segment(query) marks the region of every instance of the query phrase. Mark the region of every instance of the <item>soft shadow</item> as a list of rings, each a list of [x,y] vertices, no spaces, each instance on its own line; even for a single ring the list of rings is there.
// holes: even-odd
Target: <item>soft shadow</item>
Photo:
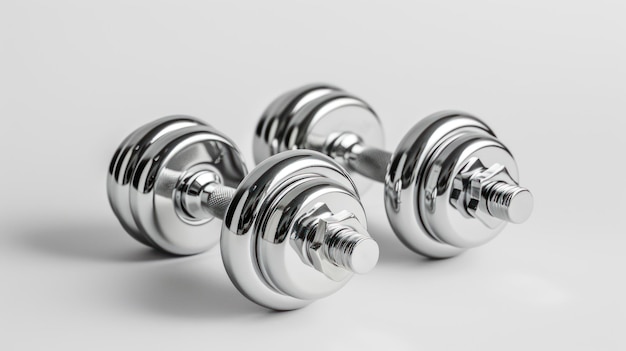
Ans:
[[[411,266],[418,268],[432,267],[434,265],[445,265],[450,260],[444,259],[436,259],[428,258],[412,251],[406,247],[397,237],[388,223],[382,224],[376,221],[371,221],[368,225],[368,229],[378,244],[380,249],[380,255],[378,265]]]
[[[140,275],[135,275],[131,282],[126,282],[124,297],[128,298],[128,309],[139,309],[143,312],[154,313],[171,317],[196,318],[204,319],[210,317],[225,318],[246,315],[270,315],[270,311],[255,304],[240,294],[232,284],[223,270],[218,264],[217,259],[212,262],[203,258],[200,262],[195,260],[173,261],[156,266],[144,267]]]
[[[237,291],[228,278],[218,254],[191,256],[181,258],[156,251],[134,240],[115,221],[97,220],[87,220],[67,222],[53,220],[45,222],[25,224],[15,227],[10,239],[13,245],[21,246],[24,250],[40,255],[56,258],[94,262],[111,262],[116,263],[145,262],[145,264],[124,266],[123,270],[117,269],[103,298],[110,299],[113,307],[122,305],[129,310],[138,310],[143,313],[190,318],[223,318],[255,314],[260,316],[271,312],[248,300]],[[112,296],[109,289],[114,287],[117,293]]]
[[[173,257],[141,244],[128,235],[120,225],[112,221],[94,220],[84,221],[41,223],[36,223],[21,225],[15,236],[16,243],[22,245],[28,249],[49,255],[91,261],[136,262],[160,260]]]

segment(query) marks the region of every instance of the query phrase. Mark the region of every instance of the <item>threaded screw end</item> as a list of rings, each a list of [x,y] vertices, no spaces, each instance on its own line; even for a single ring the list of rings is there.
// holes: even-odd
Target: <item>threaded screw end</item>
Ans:
[[[358,274],[364,274],[372,270],[375,266],[378,260],[379,254],[379,248],[377,243],[370,237],[355,231],[349,227],[339,227],[332,230],[325,243],[325,253],[330,262],[338,266]]]
[[[529,190],[525,188],[499,181],[489,185],[485,189],[484,195],[487,203],[487,209],[492,216],[513,223],[521,223],[527,220],[532,212],[533,204],[533,197]]]

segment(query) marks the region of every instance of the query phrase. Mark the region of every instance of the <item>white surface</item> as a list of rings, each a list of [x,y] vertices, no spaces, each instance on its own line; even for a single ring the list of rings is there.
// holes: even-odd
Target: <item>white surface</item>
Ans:
[[[226,1],[222,2],[148,1],[3,1],[0,7],[0,148],[2,196],[0,216],[0,349],[165,349],[169,348],[310,350],[385,349],[467,349],[484,350],[575,349],[625,349],[626,309],[624,203],[626,3],[619,1],[480,1],[362,2]],[[315,80],[339,85],[370,101],[384,121],[390,149],[417,120],[439,109],[463,109],[483,117],[518,157],[523,184],[534,191],[536,208],[529,222],[509,228],[493,242],[451,260],[427,261],[408,251],[394,238],[383,213],[381,185],[376,185],[364,196],[372,229],[382,249],[379,266],[371,273],[353,280],[345,289],[300,311],[272,314],[241,297],[226,277],[217,249],[200,256],[174,259],[155,254],[126,235],[110,211],[105,194],[105,174],[111,154],[125,135],[141,124],[167,114],[184,113],[203,118],[236,140],[251,163],[251,139],[256,119],[268,103],[283,91]]]

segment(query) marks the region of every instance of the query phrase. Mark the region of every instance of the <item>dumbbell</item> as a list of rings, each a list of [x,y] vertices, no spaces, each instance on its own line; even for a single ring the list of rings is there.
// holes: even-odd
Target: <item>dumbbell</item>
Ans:
[[[257,163],[273,155],[287,150],[306,149],[317,151],[333,158],[349,170],[357,186],[363,191],[372,180],[384,183],[384,200],[387,217],[398,238],[411,250],[432,258],[445,258],[455,256],[468,249],[482,245],[494,238],[509,223],[523,223],[531,214],[534,199],[529,190],[519,186],[518,167],[512,154],[483,121],[467,113],[455,111],[437,112],[423,119],[408,131],[393,154],[382,149],[384,141],[380,120],[370,105],[357,97],[332,85],[312,84],[289,91],[272,102],[264,112],[257,125],[254,138],[254,158]]]
[[[221,241],[222,258],[230,279],[243,294],[260,305],[277,310],[289,310],[302,307],[317,299],[330,295],[345,285],[355,273],[366,273],[374,267],[378,258],[378,246],[367,232],[365,214],[355,185],[346,171],[331,158],[315,152],[303,150],[285,153],[268,158],[249,173],[239,151],[232,141],[213,128],[192,117],[184,116],[171,116],[157,120],[138,129],[125,139],[113,156],[108,173],[107,190],[112,209],[126,231],[141,243],[172,255],[191,255],[206,251]]]

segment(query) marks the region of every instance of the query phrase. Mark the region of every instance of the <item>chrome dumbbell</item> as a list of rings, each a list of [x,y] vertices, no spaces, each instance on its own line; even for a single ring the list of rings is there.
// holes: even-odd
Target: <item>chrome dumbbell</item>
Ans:
[[[366,102],[336,87],[315,83],[288,92],[271,103],[262,116],[257,126],[254,139],[254,158],[257,163],[279,152],[296,149],[309,149],[323,153],[335,159],[350,171],[357,186],[362,190],[370,179],[385,183],[385,207],[388,218],[395,233],[404,244],[415,252],[434,258],[452,257],[467,249],[481,245],[494,238],[508,223],[523,223],[532,212],[533,198],[528,190],[519,186],[518,168],[512,154],[497,138],[488,126],[478,118],[463,112],[445,111],[428,116],[410,129],[393,154],[383,150],[383,134],[378,116]]]
[[[142,243],[170,254],[187,255],[203,252],[221,241],[222,258],[229,276],[238,289],[252,301],[272,309],[285,310],[300,308],[317,299],[330,295],[345,285],[355,273],[366,273],[374,267],[378,258],[378,246],[366,231],[366,217],[355,185],[345,170],[330,158],[315,152],[303,150],[281,154],[267,159],[248,174],[240,152],[231,141],[213,128],[194,118],[185,116],[170,116],[140,127],[123,141],[113,158],[109,170],[107,185],[109,200],[115,214],[128,233]]]

